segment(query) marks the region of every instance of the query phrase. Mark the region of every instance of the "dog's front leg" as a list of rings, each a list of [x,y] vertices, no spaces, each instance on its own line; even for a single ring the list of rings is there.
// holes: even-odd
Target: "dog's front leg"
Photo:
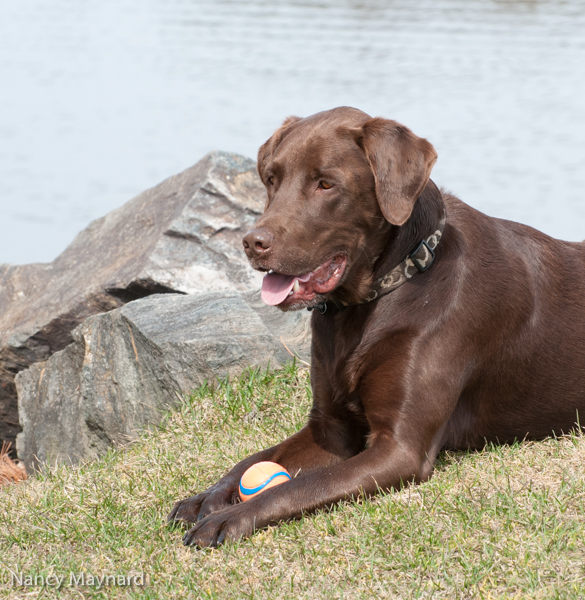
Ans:
[[[420,479],[420,454],[399,443],[390,436],[379,436],[373,446],[347,460],[325,467],[320,467],[266,491],[244,503],[231,506],[207,516],[186,533],[183,539],[185,544],[201,547],[215,547],[225,541],[250,536],[255,530],[312,512],[319,508],[332,505],[340,500],[372,495],[381,490],[397,488],[409,481]]]
[[[319,467],[328,466],[346,459],[364,449],[366,432],[361,424],[356,424],[352,415],[342,412],[334,401],[331,388],[327,379],[321,371],[318,360],[314,357],[312,368],[313,405],[309,422],[298,432],[274,447],[259,452],[243,460],[213,486],[203,492],[176,503],[168,516],[168,520],[194,523],[203,519],[209,515],[232,506],[239,501],[238,489],[241,477],[250,466],[261,461],[273,461],[287,469],[292,476],[308,472]]]
[[[457,393],[458,379],[453,374],[456,369],[455,362],[430,361],[415,376],[409,362],[416,364],[416,356],[411,359],[399,351],[395,360],[385,361],[373,372],[363,378],[359,391],[367,424],[369,448],[359,448],[364,430],[359,420],[344,418],[345,429],[338,429],[336,437],[329,432],[324,439],[333,444],[331,452],[314,443],[315,428],[312,435],[299,438],[301,444],[308,443],[306,457],[316,451],[321,458],[311,462],[312,468],[302,470],[298,476],[243,503],[227,507],[204,518],[185,534],[183,543],[200,547],[216,546],[226,540],[234,540],[251,535],[255,530],[332,505],[341,500],[368,496],[413,482],[423,481],[431,475],[433,463],[440,448],[444,427],[453,409]],[[311,423],[303,432],[311,432],[310,425],[331,427],[333,413],[319,415],[314,407]],[[288,466],[289,448],[280,458],[283,466]],[[342,447],[348,452],[344,457],[340,451]],[[270,454],[276,460],[277,452]],[[344,430],[346,442],[342,443]],[[339,410],[334,414],[339,419]]]
[[[261,461],[274,461],[287,469],[293,476],[299,472],[307,472],[320,466],[332,464],[346,458],[351,449],[344,448],[340,441],[345,437],[339,431],[342,425],[334,421],[323,422],[319,419],[312,419],[304,428],[283,442],[269,449],[257,453],[241,461],[227,474],[208,490],[176,503],[168,517],[168,521],[180,521],[188,523],[199,521],[209,515],[237,503],[239,482],[244,472],[252,465]]]

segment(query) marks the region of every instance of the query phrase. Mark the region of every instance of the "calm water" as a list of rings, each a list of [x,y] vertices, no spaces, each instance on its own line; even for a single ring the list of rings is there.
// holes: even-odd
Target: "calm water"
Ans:
[[[433,179],[487,214],[523,221],[560,238],[585,239],[585,2],[581,0],[518,1],[458,0],[322,0],[318,2],[274,0],[50,0],[20,0],[0,3],[0,262],[52,261],[84,226],[147,188],[192,164],[212,148],[235,151],[251,156],[287,114],[306,115],[338,105],[350,105],[402,121],[434,144],[440,154]]]

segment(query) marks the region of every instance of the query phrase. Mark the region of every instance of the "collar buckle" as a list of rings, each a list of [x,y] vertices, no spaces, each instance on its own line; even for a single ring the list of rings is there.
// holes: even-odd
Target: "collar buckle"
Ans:
[[[435,259],[435,252],[429,245],[426,240],[423,239],[416,249],[411,253],[409,257],[419,272],[423,273],[431,267]]]

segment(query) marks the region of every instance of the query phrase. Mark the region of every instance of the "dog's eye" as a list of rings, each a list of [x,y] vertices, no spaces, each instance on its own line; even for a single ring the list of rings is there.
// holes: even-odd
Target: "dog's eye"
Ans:
[[[269,185],[273,185],[274,183],[274,176],[270,176],[267,178],[267,182]]]
[[[322,189],[329,189],[333,187],[333,184],[331,184],[325,181],[320,181],[318,187]]]

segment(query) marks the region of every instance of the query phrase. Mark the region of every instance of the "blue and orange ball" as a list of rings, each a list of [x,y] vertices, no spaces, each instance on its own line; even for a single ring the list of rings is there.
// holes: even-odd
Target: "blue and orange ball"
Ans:
[[[276,463],[268,461],[263,461],[253,465],[246,470],[241,479],[239,487],[239,494],[242,501],[246,501],[265,491],[265,490],[285,482],[292,478],[286,469]]]

